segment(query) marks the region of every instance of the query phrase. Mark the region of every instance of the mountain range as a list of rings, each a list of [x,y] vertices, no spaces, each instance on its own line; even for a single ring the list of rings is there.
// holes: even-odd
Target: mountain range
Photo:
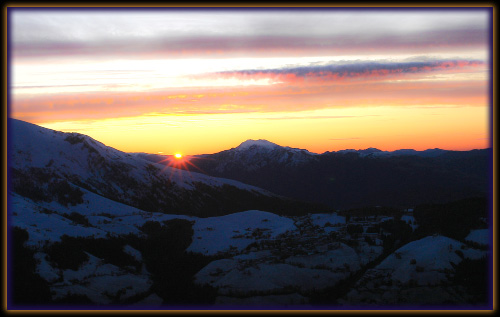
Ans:
[[[66,204],[78,204],[81,200],[83,190],[147,211],[202,216],[215,216],[251,209],[270,210],[283,214],[305,213],[312,208],[320,206],[282,197],[260,188],[229,179],[224,179],[154,163],[107,146],[87,136],[76,133],[65,133],[44,128],[19,120],[9,119],[10,144],[9,161],[9,175],[13,192],[38,201],[50,201],[54,199]]]
[[[318,154],[302,149],[281,146],[265,140],[247,140],[235,148],[212,154],[199,155],[189,158],[190,164],[186,164],[184,168],[211,176],[229,178],[266,189],[277,194],[301,200],[324,204],[331,208],[342,209],[381,205],[400,207],[409,207],[421,203],[441,203],[458,199],[477,196],[486,196],[489,192],[489,174],[491,163],[491,150],[451,151],[439,149],[430,149],[423,151],[403,149],[390,152],[371,148],[360,150],[343,150]],[[140,153],[135,155],[154,162],[168,162],[168,156]]]
[[[489,149],[461,152],[433,150],[421,155],[382,154],[377,150],[327,152],[319,155],[300,149],[280,146],[264,140],[243,142],[239,147],[211,155],[195,156],[186,161],[150,154],[121,152],[82,134],[59,132],[14,119],[8,119],[8,200],[9,294],[9,304],[21,309],[68,307],[72,309],[97,309],[107,306],[172,309],[173,305],[208,305],[214,307],[269,305],[282,308],[310,305],[421,305],[425,304],[484,305],[488,298],[488,245],[491,241],[488,217],[488,200],[483,198],[463,199],[452,203],[417,205],[414,210],[372,207],[385,199],[391,206],[419,198],[424,202],[437,197],[449,200],[487,191]],[[352,208],[357,204],[370,207],[331,212],[336,204]],[[223,178],[210,174],[225,174]],[[248,185],[254,182],[263,186]]]

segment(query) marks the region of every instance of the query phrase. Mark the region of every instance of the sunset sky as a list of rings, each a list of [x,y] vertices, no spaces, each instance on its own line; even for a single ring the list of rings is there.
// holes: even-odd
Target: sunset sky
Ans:
[[[265,139],[278,144],[317,152],[374,147],[382,150],[439,148],[451,150],[468,150],[489,147],[491,8],[473,9],[346,9],[336,8],[296,9],[174,9],[163,8],[141,9],[33,9],[9,8],[11,117],[60,131],[84,133],[105,144],[126,152],[202,154],[217,152],[237,146],[246,139]]]

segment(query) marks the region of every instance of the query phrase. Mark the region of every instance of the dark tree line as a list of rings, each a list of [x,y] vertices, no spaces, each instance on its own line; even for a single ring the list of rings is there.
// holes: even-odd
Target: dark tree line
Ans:
[[[161,223],[154,221],[145,223],[141,229],[146,233],[146,238],[138,241],[140,243],[136,246],[142,253],[144,261],[149,272],[153,275],[152,279],[154,283],[152,287],[153,291],[161,297],[166,305],[203,304],[211,304],[215,301],[216,290],[209,286],[201,286],[197,285],[193,282],[193,278],[196,273],[215,258],[209,257],[185,251],[192,242],[193,231],[192,226],[192,222],[185,220],[175,219]]]
[[[53,243],[45,247],[44,251],[49,255],[49,259],[57,268],[76,270],[89,259],[88,253],[116,266],[123,268],[127,267],[139,272],[143,264],[150,273],[153,284],[150,291],[155,293],[163,299],[165,305],[180,305],[211,304],[215,301],[216,290],[209,286],[201,286],[194,283],[193,278],[198,271],[216,258],[185,251],[192,242],[193,229],[190,221],[178,219],[174,219],[165,222],[151,221],[146,222],[140,229],[146,235],[140,236],[130,234],[121,236],[103,238],[62,236],[61,241]],[[124,251],[124,245],[129,245],[141,252],[142,256],[142,263]],[[76,304],[85,302],[85,298],[75,296],[66,298],[64,303],[71,303]]]
[[[12,168],[10,169],[11,181],[13,191],[20,195],[28,198],[34,201],[49,201],[56,200],[61,204],[66,206],[70,205],[72,206],[83,203],[83,192],[77,187],[71,184],[65,179],[61,178],[48,169],[44,168],[31,168],[27,171],[23,171]]]
[[[416,206],[414,210],[414,216],[419,226],[416,231],[416,234],[423,236],[434,234],[440,234],[458,240],[463,240],[469,233],[471,229],[486,228],[486,224],[482,222],[481,218],[488,218],[489,203],[486,197],[478,197],[476,198],[470,198],[443,204],[428,204]]]
[[[45,280],[35,273],[36,265],[34,257],[34,251],[28,248],[24,244],[29,238],[29,233],[25,230],[14,226],[11,232],[11,253],[10,262],[11,274],[9,277],[12,288],[10,292],[12,304],[17,305],[29,306],[45,304],[49,303],[51,299],[49,286]]]

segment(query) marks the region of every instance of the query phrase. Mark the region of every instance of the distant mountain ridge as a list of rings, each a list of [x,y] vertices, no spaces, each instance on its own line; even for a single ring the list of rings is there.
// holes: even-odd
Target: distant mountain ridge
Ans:
[[[305,149],[294,148],[286,146],[282,146],[274,143],[267,140],[261,139],[256,140],[248,139],[235,148],[229,149],[228,151],[232,150],[243,151],[247,150],[251,148],[255,150],[258,149],[261,151],[265,149],[269,151],[281,149],[313,155],[317,155],[333,153],[357,153],[363,156],[371,155],[378,156],[395,156],[412,155],[426,157],[434,157],[451,151],[437,148],[429,149],[420,151],[412,149],[400,149],[392,151],[385,151],[372,147],[364,149],[347,149],[335,151],[327,151],[323,153],[317,153],[311,152]]]
[[[418,151],[413,149],[400,149],[392,151],[384,151],[374,148],[368,148],[363,150],[357,150],[349,149],[330,152],[325,153],[357,153],[361,156],[369,156],[367,155],[376,156],[410,156],[410,155],[422,157],[436,157],[451,151],[437,148],[431,149],[427,149],[422,151]]]
[[[335,151],[327,151],[321,154],[308,151],[308,150],[279,145],[263,139],[254,140],[252,139],[248,139],[235,148],[230,149],[225,151],[237,150],[235,151],[246,151],[250,149],[261,152],[266,151],[286,150],[292,152],[313,155],[318,155],[334,153],[357,153],[363,156],[371,155],[374,156],[397,156],[412,155],[424,157],[435,157],[451,151],[437,148],[420,151],[412,149],[400,149],[392,151],[385,151],[372,147],[365,149],[347,149]]]
[[[243,160],[246,164],[246,169],[254,169],[266,164],[266,161],[271,161],[294,165],[316,160],[317,156],[323,155],[355,153],[362,157],[368,156],[375,157],[409,156],[428,157],[436,157],[453,151],[436,148],[419,151],[412,149],[400,149],[392,151],[385,151],[372,147],[365,149],[347,149],[335,151],[327,151],[321,154],[312,152],[305,149],[294,148],[286,146],[282,146],[264,139],[252,140],[254,139],[248,139],[236,147],[212,154],[193,155],[192,158],[210,158],[215,155],[224,156],[229,161]],[[158,162],[165,160],[172,155],[168,155],[145,153],[129,153],[151,161]],[[221,171],[226,167],[222,166],[218,168]]]
[[[279,145],[275,143],[262,139],[255,140],[250,139],[243,142],[237,147],[211,154],[192,155],[193,158],[211,158],[215,155],[223,157],[227,164],[238,161],[245,163],[245,169],[250,170],[257,169],[271,162],[278,162],[282,164],[297,165],[307,162],[317,160],[317,156],[322,155],[356,153],[363,157],[367,156],[378,157],[405,156],[436,157],[452,151],[437,148],[420,151],[412,149],[402,149],[391,151],[383,151],[376,148],[358,149],[347,149],[335,151],[328,151],[321,154],[308,151],[308,150]],[[153,162],[160,162],[170,157],[170,155],[166,155],[145,153],[129,153]],[[221,172],[228,167],[222,162],[217,169]]]
[[[419,203],[437,203],[475,196],[481,196],[489,194],[488,175],[490,167],[490,149],[463,151],[453,151],[438,149],[429,149],[422,151],[403,149],[392,151],[383,151],[373,148],[358,150],[349,149],[318,154],[305,150],[281,146],[265,140],[247,140],[235,148],[212,154],[196,155],[190,158],[191,165],[186,168],[192,171],[200,171],[208,175],[233,179],[269,190],[278,194],[302,200],[326,204],[334,208],[354,208],[373,205],[409,206]],[[146,159],[158,162],[164,156],[148,154],[136,154]]]

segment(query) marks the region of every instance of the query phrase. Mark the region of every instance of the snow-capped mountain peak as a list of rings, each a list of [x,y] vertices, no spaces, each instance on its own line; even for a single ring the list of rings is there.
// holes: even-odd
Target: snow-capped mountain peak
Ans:
[[[236,149],[240,151],[248,150],[250,148],[254,147],[263,148],[269,150],[273,150],[280,147],[280,146],[276,144],[266,140],[262,139],[254,140],[250,139],[241,143]]]
[[[242,170],[251,171],[266,166],[276,164],[294,166],[315,159],[316,154],[303,149],[293,148],[279,145],[263,139],[255,140],[250,139],[241,143],[238,147],[234,148],[214,154],[217,159],[217,163],[216,170],[223,171],[229,168],[235,168]]]

